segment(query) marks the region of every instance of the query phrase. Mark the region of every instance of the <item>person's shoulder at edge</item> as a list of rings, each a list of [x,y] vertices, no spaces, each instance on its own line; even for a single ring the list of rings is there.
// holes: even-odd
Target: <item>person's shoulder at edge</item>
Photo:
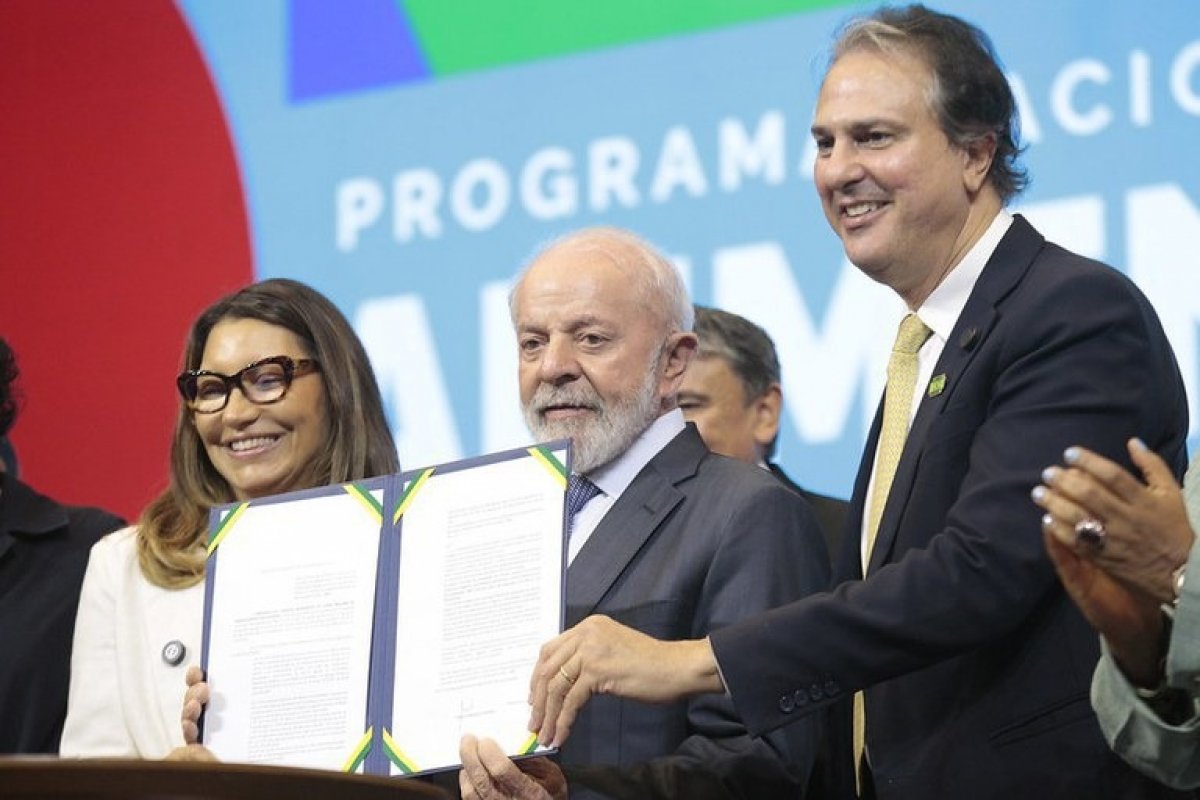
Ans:
[[[85,506],[67,505],[66,509],[73,529],[77,528],[81,530],[95,531],[100,537],[129,526],[125,519],[103,508],[91,506]]]
[[[48,495],[12,475],[5,475],[0,481],[3,486],[3,492],[11,496],[13,505],[6,504],[4,526],[21,533],[22,525],[31,524],[45,530],[56,525],[55,531],[64,529],[73,536],[84,536],[95,539],[125,526],[126,522],[122,518],[103,508],[83,505],[70,505]]]

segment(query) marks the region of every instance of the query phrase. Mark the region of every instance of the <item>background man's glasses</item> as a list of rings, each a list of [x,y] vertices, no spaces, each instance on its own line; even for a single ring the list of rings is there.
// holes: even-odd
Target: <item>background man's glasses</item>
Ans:
[[[319,364],[313,359],[295,359],[282,355],[257,360],[231,376],[207,370],[188,370],[177,376],[177,386],[188,407],[196,413],[216,413],[227,405],[230,394],[235,387],[239,387],[246,399],[255,404],[267,404],[277,402],[285,395],[294,378],[319,370]]]

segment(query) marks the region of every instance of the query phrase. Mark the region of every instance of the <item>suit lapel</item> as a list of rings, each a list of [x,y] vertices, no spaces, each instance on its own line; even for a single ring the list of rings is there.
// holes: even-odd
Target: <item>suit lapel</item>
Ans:
[[[149,685],[144,686],[141,693],[146,711],[139,723],[139,730],[153,737],[148,741],[159,742],[168,749],[181,741],[178,722],[186,685],[184,679],[187,664],[201,663],[202,621],[204,583],[181,590],[166,590],[143,580],[136,583],[137,607],[142,613],[141,619],[124,622],[140,625],[148,650],[144,663],[149,671],[143,677]],[[181,642],[186,648],[183,661],[177,667],[170,667],[163,661],[162,650],[168,642]]]
[[[983,345],[999,317],[998,305],[1020,282],[1045,240],[1021,215],[1014,215],[1014,221],[985,266],[962,311],[933,371],[933,376],[944,376],[944,388],[931,397],[928,391],[924,393],[906,440],[880,524],[868,567],[868,574],[889,561],[896,534],[906,506],[919,487],[914,485],[918,466],[925,451],[931,428],[954,395],[960,378]],[[875,443],[873,438],[868,451],[873,461]]]
[[[593,612],[642,548],[685,497],[677,484],[695,475],[700,461],[707,451],[693,425],[679,434],[643,468],[600,522],[569,568],[567,579],[568,627]]]

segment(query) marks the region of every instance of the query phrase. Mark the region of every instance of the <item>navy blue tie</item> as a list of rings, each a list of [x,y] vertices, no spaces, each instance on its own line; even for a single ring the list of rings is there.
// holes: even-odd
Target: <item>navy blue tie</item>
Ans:
[[[573,532],[575,517],[586,504],[601,493],[600,489],[588,479],[581,475],[573,473],[569,476],[566,498],[568,525],[568,535]]]

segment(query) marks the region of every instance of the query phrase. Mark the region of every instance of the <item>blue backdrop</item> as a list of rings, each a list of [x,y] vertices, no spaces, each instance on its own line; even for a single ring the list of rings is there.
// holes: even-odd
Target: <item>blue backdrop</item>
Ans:
[[[897,299],[850,267],[823,219],[812,185],[810,119],[832,32],[856,7],[805,13],[444,77],[419,77],[398,57],[369,75],[336,73],[336,57],[314,46],[313,20],[301,14],[302,2],[180,3],[215,78],[240,160],[258,275],[302,278],[329,295],[351,316],[376,366],[404,464],[415,466],[517,445],[528,440],[517,406],[515,346],[508,326],[508,280],[538,243],[574,227],[598,224],[627,226],[650,238],[679,261],[697,301],[740,312],[762,324],[776,340],[784,364],[785,418],[780,460],[797,481],[816,490],[848,494],[868,421],[882,389],[887,348],[902,310]],[[1134,3],[957,0],[939,4],[988,30],[1008,70],[1021,107],[1032,186],[1016,203],[1052,240],[1126,270],[1149,294],[1173,339],[1192,398],[1197,382],[1196,323],[1200,310],[1200,16],[1193,0]],[[379,13],[379,3],[337,4],[340,14]],[[359,26],[389,24],[367,16]]]

